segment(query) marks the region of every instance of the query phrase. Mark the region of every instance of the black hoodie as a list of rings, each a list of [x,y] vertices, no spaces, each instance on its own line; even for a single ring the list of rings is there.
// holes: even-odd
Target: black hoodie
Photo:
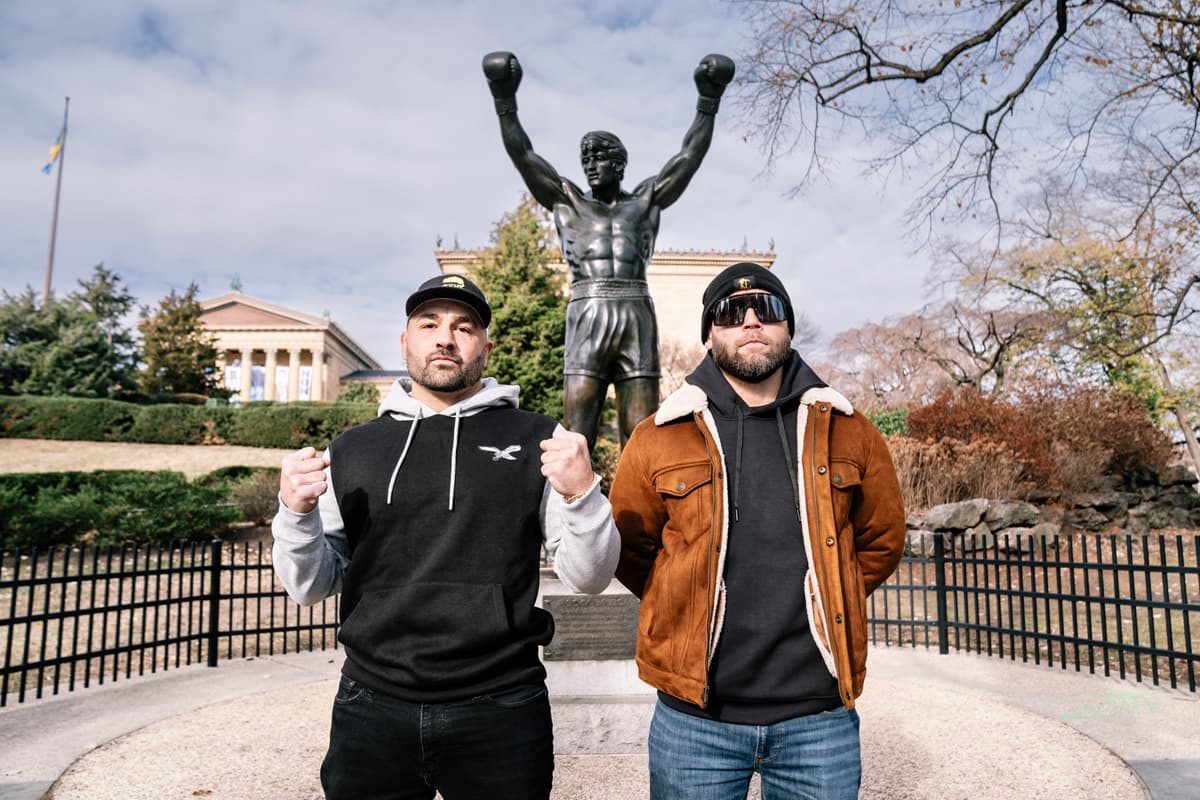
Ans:
[[[680,711],[733,723],[768,724],[841,706],[837,681],[826,668],[809,629],[803,583],[808,566],[801,522],[797,478],[797,418],[800,396],[809,388],[826,386],[793,350],[783,369],[782,384],[776,401],[753,409],[745,405],[709,355],[686,380],[706,392],[724,454],[729,522],[724,568],[725,614],[718,646],[710,670],[711,697],[706,710],[663,695],[664,702]]]

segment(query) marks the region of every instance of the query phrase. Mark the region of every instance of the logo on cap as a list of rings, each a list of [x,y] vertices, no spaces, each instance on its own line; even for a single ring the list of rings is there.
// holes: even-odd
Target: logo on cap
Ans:
[[[753,280],[750,278],[745,277],[738,279],[737,284],[739,290],[744,290],[752,288],[754,284]]]
[[[452,286],[460,289],[465,288],[465,282],[460,276],[454,275],[443,277],[442,286]]]

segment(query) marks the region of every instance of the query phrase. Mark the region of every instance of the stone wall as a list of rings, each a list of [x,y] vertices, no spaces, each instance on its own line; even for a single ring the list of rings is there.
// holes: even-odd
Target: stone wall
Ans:
[[[1002,545],[1032,536],[1036,539],[1053,540],[1063,532],[1111,530],[1139,534],[1162,528],[1200,528],[1200,494],[1196,490],[1197,476],[1185,467],[1173,465],[1156,474],[1143,473],[1113,480],[1101,491],[1083,494],[1044,492],[1032,497],[1033,501],[981,498],[934,506],[921,515],[909,517],[909,551],[914,554],[924,553],[932,533],[960,535],[980,546],[990,546],[998,540]]]

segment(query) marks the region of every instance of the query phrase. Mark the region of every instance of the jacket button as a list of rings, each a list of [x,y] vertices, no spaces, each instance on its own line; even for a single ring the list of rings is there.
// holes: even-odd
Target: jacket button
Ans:
[[[840,625],[843,621],[843,616],[839,614],[835,616],[835,622]]]
[[[834,483],[840,484],[844,481],[841,475],[835,475],[833,478]]]
[[[819,411],[824,412],[828,410],[828,406],[823,404],[819,406]]]
[[[817,468],[818,474],[824,475],[827,471],[827,470],[825,466],[821,466]]]
[[[830,537],[828,537],[825,541],[826,545],[828,546],[832,546],[836,543],[835,542],[834,538]]]
[[[680,481],[677,486],[677,491],[681,492],[685,490],[686,486],[685,482]]]

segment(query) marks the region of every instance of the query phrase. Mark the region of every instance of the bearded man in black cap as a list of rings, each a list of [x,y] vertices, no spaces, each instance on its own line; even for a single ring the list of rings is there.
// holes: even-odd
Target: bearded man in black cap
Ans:
[[[342,433],[322,455],[307,447],[283,459],[279,508],[272,525],[274,566],[290,596],[306,606],[341,592],[339,640],[347,650],[320,779],[328,800],[372,798],[471,800],[549,797],[554,762],[550,711],[538,647],[549,643],[555,626],[549,614],[536,606],[541,548],[554,556],[558,576],[571,591],[598,593],[610,582],[620,546],[609,505],[597,485],[584,436],[563,430],[552,418],[518,409],[518,388],[482,377],[492,345],[487,333],[492,311],[479,287],[459,275],[443,275],[428,280],[406,301],[408,320],[401,342],[412,379],[411,393],[396,381],[374,420]]]
[[[906,524],[897,480],[884,438],[842,395],[825,385],[790,346],[796,320],[790,297],[778,277],[759,265],[740,262],[719,273],[704,292],[701,335],[709,354],[681,388],[665,399],[655,416],[638,424],[624,451],[609,495],[623,544],[616,577],[641,599],[637,652],[639,676],[660,691],[649,735],[651,800],[742,800],[754,771],[760,772],[764,796],[838,800],[858,798],[861,764],[855,700],[863,689],[867,646],[866,597],[892,573],[901,558]]]

